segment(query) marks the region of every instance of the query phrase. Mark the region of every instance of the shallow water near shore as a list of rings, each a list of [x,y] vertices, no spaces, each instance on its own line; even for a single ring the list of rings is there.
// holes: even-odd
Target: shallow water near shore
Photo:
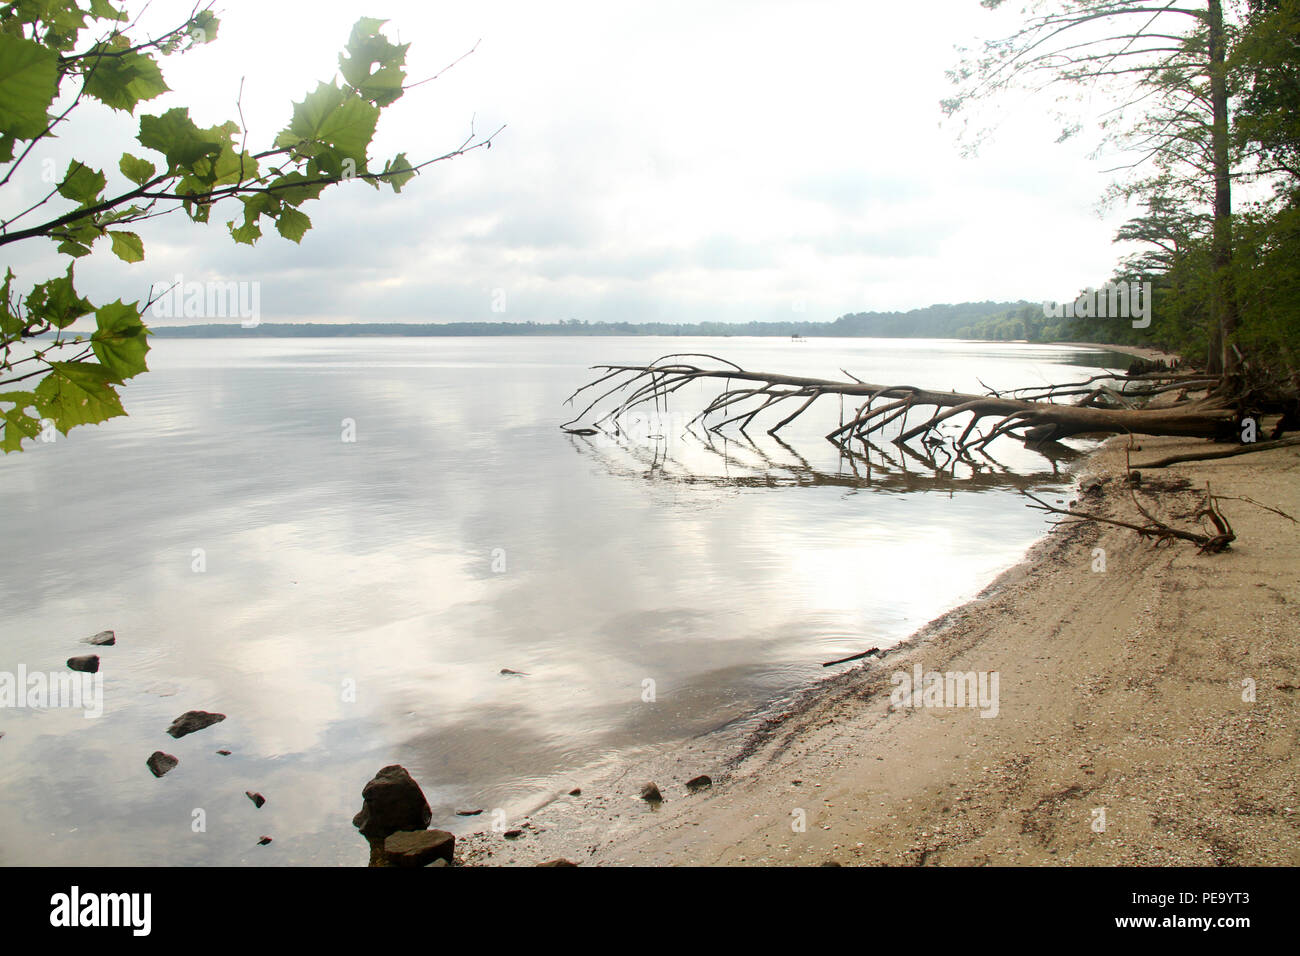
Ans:
[[[101,655],[105,713],[91,720],[75,709],[0,708],[0,862],[7,864],[365,864],[367,847],[351,825],[364,783],[384,764],[403,763],[429,796],[435,825],[459,831],[488,825],[488,817],[456,818],[455,809],[504,809],[507,817],[633,753],[749,721],[758,710],[829,673],[820,663],[891,643],[976,593],[1046,531],[1043,515],[1026,508],[1017,490],[1066,490],[1070,454],[1055,462],[1003,440],[984,469],[946,472],[885,447],[851,464],[821,437],[839,418],[830,401],[773,439],[703,443],[682,430],[705,392],[683,393],[665,415],[631,421],[619,437],[563,435],[564,400],[602,361],[645,362],[667,352],[705,351],[757,369],[974,391],[1081,379],[1118,356],[1076,348],[912,340],[609,338],[338,338],[332,339],[154,340],[149,373],[123,390],[129,415],[0,461],[3,543],[0,547],[0,671],[63,673],[68,656]],[[191,709],[218,711],[228,719],[177,741],[164,734],[172,719]],[[157,749],[179,757],[177,769],[156,780],[144,762]],[[92,649],[80,641],[103,628],[116,630],[117,646]],[[266,795],[258,810],[243,791]]]

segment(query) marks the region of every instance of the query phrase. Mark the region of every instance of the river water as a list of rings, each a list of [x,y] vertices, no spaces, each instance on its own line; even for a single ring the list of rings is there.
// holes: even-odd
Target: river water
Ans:
[[[729,726],[744,729],[759,711],[827,674],[821,662],[894,642],[975,593],[1046,531],[1043,514],[1026,509],[1018,488],[1057,494],[1068,487],[1069,454],[1055,461],[1000,439],[986,467],[942,470],[884,444],[864,462],[847,462],[822,437],[840,414],[831,399],[773,440],[703,442],[681,429],[707,392],[683,391],[662,418],[627,421],[620,437],[564,435],[565,398],[599,362],[646,362],[665,352],[706,351],[754,368],[970,391],[1075,380],[1118,357],[1085,349],[924,340],[565,338],[154,339],[149,372],[123,390],[130,415],[0,459],[0,673],[65,673],[68,656],[100,653],[103,709],[0,707],[0,864],[364,864],[368,849],[351,825],[364,783],[384,764],[403,763],[426,790],[436,825],[457,830],[486,825],[454,810],[521,807],[641,751]],[[176,741],[164,733],[173,718],[192,708],[227,714],[227,720]],[[180,758],[174,771],[155,779],[144,763],[158,749]],[[107,628],[117,632],[117,646],[91,649],[81,639]],[[243,792],[266,795],[258,810]]]

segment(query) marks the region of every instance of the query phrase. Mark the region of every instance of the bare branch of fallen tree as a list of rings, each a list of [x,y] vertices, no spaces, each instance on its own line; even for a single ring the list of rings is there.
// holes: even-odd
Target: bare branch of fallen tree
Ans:
[[[731,424],[744,435],[760,416],[793,408],[765,430],[773,437],[825,396],[862,399],[855,412],[825,437],[845,449],[853,441],[868,441],[901,419],[896,444],[904,446],[919,439],[922,446],[946,445],[961,458],[1005,435],[1038,445],[1085,433],[1132,433],[1211,438],[1234,418],[1234,409],[1209,388],[1218,380],[1181,372],[1149,373],[1132,379],[1119,374],[1095,375],[1085,381],[982,395],[926,389],[904,384],[884,385],[865,382],[846,372],[845,381],[751,371],[712,355],[680,353],[667,355],[647,365],[596,365],[600,377],[576,390],[565,403],[588,399],[585,407],[561,428],[572,433],[582,433],[579,423],[592,414],[591,428],[617,427],[621,416],[642,405],[664,408],[671,396],[686,385],[715,379],[724,386],[690,422],[716,434]],[[1206,395],[1159,408],[1134,407],[1142,400],[1175,388],[1206,391]],[[938,426],[963,417],[969,420],[957,439],[942,433]],[[908,416],[919,409],[925,417],[908,429]]]
[[[1195,516],[1198,520],[1207,521],[1213,526],[1213,533],[1177,528],[1155,517],[1133,497],[1139,511],[1146,520],[1145,525],[1103,515],[1054,506],[1028,491],[1020,492],[1034,503],[1028,507],[1059,515],[1074,522],[1097,522],[1133,530],[1142,537],[1152,539],[1158,544],[1181,540],[1196,544],[1200,553],[1219,553],[1228,548],[1235,539],[1235,535],[1227,519],[1218,508],[1218,499],[1210,493],[1207,486],[1205,497]]]

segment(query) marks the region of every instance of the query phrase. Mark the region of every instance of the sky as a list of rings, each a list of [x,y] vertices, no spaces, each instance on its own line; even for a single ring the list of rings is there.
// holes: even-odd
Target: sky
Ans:
[[[141,105],[136,114],[185,105],[203,127],[235,118],[241,80],[250,149],[269,144],[306,91],[337,74],[337,55],[358,16],[385,16],[388,36],[409,44],[409,80],[431,76],[478,44],[473,53],[434,81],[410,90],[382,115],[371,158],[381,161],[403,150],[414,160],[445,154],[469,134],[504,127],[492,146],[430,167],[398,195],[352,182],[303,207],[315,224],[298,246],[267,225],[256,247],[236,245],[223,226],[239,207],[217,208],[208,226],[177,215],[140,224],[146,261],[127,266],[103,243],[77,265],[78,286],[96,301],[139,300],[175,281],[256,283],[261,322],[668,321],[831,320],[847,312],[905,310],[942,302],[1067,299],[1107,278],[1123,249],[1111,241],[1127,210],[1098,208],[1113,161],[1088,158],[1095,141],[1086,136],[1060,143],[1047,99],[1001,99],[982,104],[980,120],[997,126],[975,156],[965,155],[958,125],[943,118],[938,101],[954,92],[944,73],[960,60],[955,48],[1006,33],[1015,11],[984,11],[977,0],[876,0],[584,2],[364,3],[225,0],[218,41],[162,62],[172,93]],[[64,169],[72,155],[109,173],[112,188],[121,151],[132,148],[138,120],[90,102],[5,190],[0,215],[43,193],[42,169]],[[33,239],[6,250],[21,282],[41,281],[65,268],[52,243]],[[152,35],[184,20],[190,4],[155,0],[140,23]]]

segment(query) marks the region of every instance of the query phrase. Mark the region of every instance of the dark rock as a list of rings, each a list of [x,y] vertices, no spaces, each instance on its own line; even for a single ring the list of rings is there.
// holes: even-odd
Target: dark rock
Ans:
[[[196,710],[187,712],[175,719],[166,731],[172,737],[178,739],[191,733],[196,732],[226,719],[224,714],[211,713]]]
[[[67,659],[66,663],[69,668],[75,671],[90,673],[95,673],[99,670],[100,658],[96,655],[85,655],[83,656],[78,656]]]
[[[437,867],[449,867],[450,865],[447,860],[440,857],[427,865],[428,868]]]
[[[430,806],[420,788],[405,768],[399,765],[391,765],[382,769],[363,788],[363,808],[357,813],[352,822],[371,841],[380,841],[400,830],[423,830],[428,827],[432,817]]]
[[[654,782],[648,782],[643,787],[641,791],[641,799],[651,803],[659,803],[664,800],[659,789]]]
[[[1138,470],[1131,470],[1128,476],[1128,483],[1132,485],[1137,485],[1141,484],[1142,476]]]
[[[271,836],[261,836],[257,842],[258,845],[261,846],[267,845],[273,842]]]
[[[449,864],[454,858],[455,838],[450,832],[437,829],[415,831],[399,831],[387,836],[383,846],[383,858],[386,865],[398,867],[414,867],[425,866],[437,859],[442,859]]]
[[[146,761],[147,765],[155,777],[161,777],[179,764],[178,758],[160,751],[155,751]]]
[[[536,867],[577,867],[578,864],[563,858],[558,858],[553,860],[537,864]]]
[[[828,860],[818,865],[821,867],[840,867],[843,865],[838,862],[834,860]]]
[[[500,672],[501,675],[508,676],[530,676],[524,672],[521,672],[506,668],[502,668]]]
[[[246,795],[254,804],[259,810],[266,802],[264,796],[259,793],[246,791]]]
[[[712,779],[707,775],[700,775],[686,782],[687,789],[693,793],[703,789],[711,788],[712,784]]]
[[[456,815],[459,816],[468,817],[480,815],[483,811],[482,809],[474,809],[472,810],[459,810],[455,811]]]
[[[106,630],[97,633],[90,637],[83,639],[83,643],[99,646],[112,646],[116,644],[115,632],[111,630]]]
[[[504,838],[513,840],[517,839],[523,835],[524,831],[521,829],[511,829],[504,832]]]
[[[582,792],[581,788],[575,788],[569,791],[569,796],[579,796]]]
[[[219,755],[228,756],[233,752],[226,749],[221,749],[215,752]]]

